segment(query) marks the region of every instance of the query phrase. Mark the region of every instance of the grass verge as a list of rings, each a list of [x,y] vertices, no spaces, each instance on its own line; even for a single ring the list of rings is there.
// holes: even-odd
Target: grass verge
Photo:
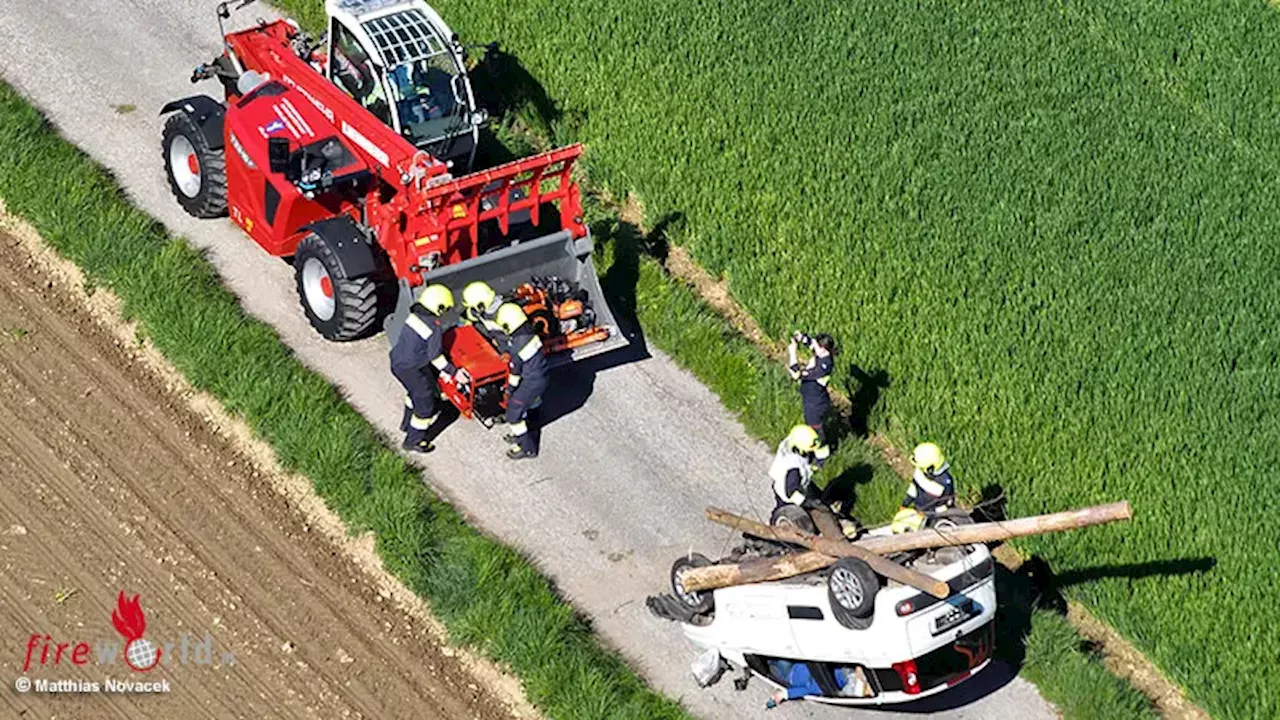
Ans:
[[[273,446],[283,467],[311,478],[318,493],[354,532],[372,531],[385,568],[429,601],[454,641],[474,647],[520,676],[528,699],[550,718],[593,720],[600,718],[688,718],[679,705],[651,691],[618,657],[601,647],[587,626],[524,557],[466,525],[455,510],[425,489],[418,471],[385,446],[380,436],[325,379],[304,367],[268,326],[247,316],[201,253],[169,235],[161,225],[129,204],[108,172],[59,136],[43,117],[7,85],[0,84],[0,194],[10,211],[33,225],[53,248],[83,268],[90,283],[108,287],[123,300],[125,316],[198,388],[216,397]]]

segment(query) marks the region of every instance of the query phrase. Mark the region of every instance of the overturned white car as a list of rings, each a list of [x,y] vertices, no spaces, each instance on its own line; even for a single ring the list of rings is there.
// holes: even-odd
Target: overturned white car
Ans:
[[[681,584],[681,575],[690,568],[714,564],[697,553],[678,558],[671,572],[672,595],[649,599],[649,605],[656,615],[681,622],[686,637],[737,669],[745,669],[786,690],[789,669],[803,662],[811,689],[803,694],[806,700],[839,705],[873,705],[908,702],[943,691],[966,680],[988,665],[994,645],[995,584],[993,558],[984,544],[915,551],[892,556],[897,562],[947,583],[952,594],[944,600],[878,576],[863,562],[847,557],[827,569],[788,579],[721,588],[708,593],[687,592]],[[783,552],[785,545],[751,538],[724,561],[729,562]],[[957,524],[970,522],[966,516],[938,520]],[[868,531],[871,536],[890,534],[888,526]]]

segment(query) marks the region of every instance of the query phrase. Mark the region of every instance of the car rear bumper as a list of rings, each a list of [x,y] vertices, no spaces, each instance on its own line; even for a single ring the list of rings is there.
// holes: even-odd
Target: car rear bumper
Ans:
[[[992,662],[988,659],[972,669],[946,683],[941,684],[917,694],[910,694],[900,691],[888,691],[871,698],[845,698],[821,696],[812,696],[804,699],[819,703],[840,706],[859,706],[894,705],[912,702],[939,694],[966,681],[986,668]]]

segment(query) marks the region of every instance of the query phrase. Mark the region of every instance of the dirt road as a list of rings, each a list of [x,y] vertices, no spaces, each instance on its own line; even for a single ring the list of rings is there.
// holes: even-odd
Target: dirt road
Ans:
[[[0,716],[12,718],[425,718],[495,720],[513,712],[434,638],[424,623],[387,597],[364,569],[312,525],[252,464],[141,365],[134,348],[125,348],[84,313],[82,303],[42,271],[13,237],[0,234],[0,683]],[[139,595],[149,641],[161,650],[160,665],[147,672],[132,671],[118,658],[106,665],[99,652],[124,640],[110,622],[120,592]],[[32,680],[167,681],[170,692],[149,694],[15,692],[14,685],[22,676]],[[74,647],[83,641],[89,648],[75,664]],[[28,643],[35,634],[36,646],[28,659]],[[58,643],[67,647],[55,664]]]

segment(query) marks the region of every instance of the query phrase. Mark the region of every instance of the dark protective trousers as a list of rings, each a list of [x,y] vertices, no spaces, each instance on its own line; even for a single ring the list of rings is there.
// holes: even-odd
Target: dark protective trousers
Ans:
[[[433,419],[437,412],[437,398],[438,392],[437,375],[433,367],[429,366],[424,368],[399,365],[393,362],[391,368],[393,374],[404,387],[407,394],[405,414],[401,428],[407,432],[407,441],[414,443],[425,440],[429,423],[423,422]]]
[[[821,443],[825,445],[825,434],[824,427],[825,419],[831,408],[831,402],[828,396],[824,395],[819,398],[802,395],[802,405],[805,424],[813,427],[817,432]]]
[[[547,377],[542,378],[527,378],[513,390],[507,401],[505,420],[511,426],[511,432],[522,450],[529,451],[538,450],[529,427],[529,412],[540,403],[542,395],[548,385]]]

